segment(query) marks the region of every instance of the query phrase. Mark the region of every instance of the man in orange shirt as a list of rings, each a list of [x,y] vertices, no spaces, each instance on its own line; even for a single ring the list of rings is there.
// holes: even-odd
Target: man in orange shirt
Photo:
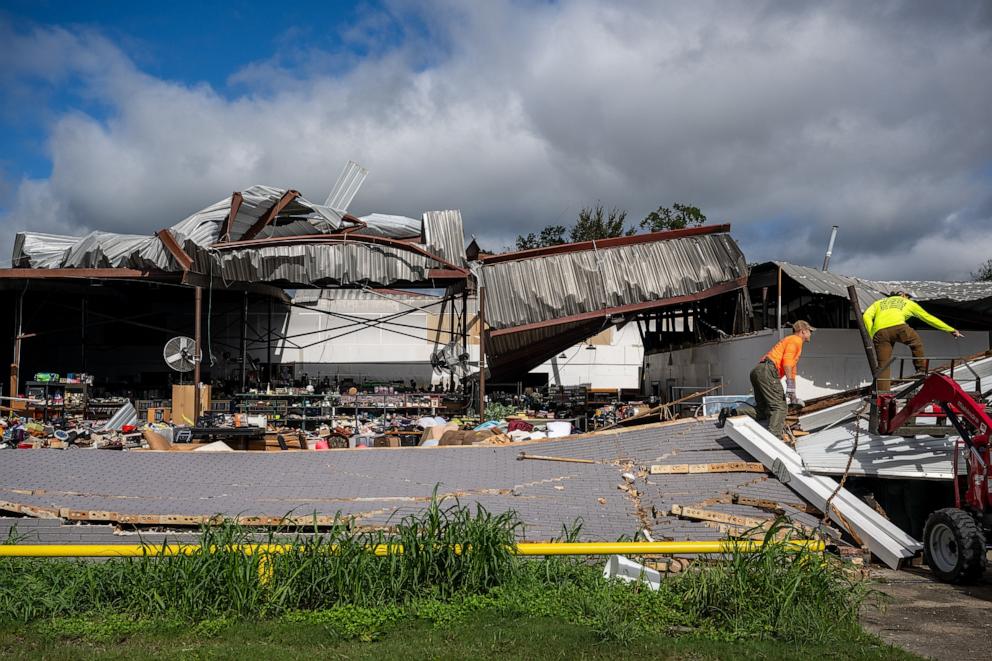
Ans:
[[[782,439],[788,403],[799,404],[800,400],[796,396],[796,371],[803,344],[810,341],[812,333],[815,329],[807,321],[797,321],[793,323],[793,334],[779,341],[763,358],[750,374],[750,378],[754,392],[758,420],[769,418],[768,430],[777,437]],[[781,377],[786,377],[786,387],[783,391]]]

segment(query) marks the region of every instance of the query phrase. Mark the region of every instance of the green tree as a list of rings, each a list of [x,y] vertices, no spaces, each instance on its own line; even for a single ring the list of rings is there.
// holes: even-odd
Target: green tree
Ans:
[[[526,235],[518,235],[516,239],[516,250],[524,250],[564,244],[566,240],[565,236],[567,231],[567,227],[560,225],[551,225],[542,229],[539,234],[529,233]]]
[[[635,228],[626,229],[625,224],[627,212],[614,207],[607,213],[602,204],[597,203],[595,206],[583,208],[580,212],[575,226],[571,229],[570,238],[572,242],[577,242],[632,235],[636,232]]]
[[[992,281],[992,259],[989,259],[979,266],[977,271],[972,273],[972,278],[976,281]]]
[[[653,232],[682,229],[702,225],[708,220],[698,207],[680,203],[674,203],[671,208],[661,206],[656,210],[647,215],[640,223],[641,228]]]

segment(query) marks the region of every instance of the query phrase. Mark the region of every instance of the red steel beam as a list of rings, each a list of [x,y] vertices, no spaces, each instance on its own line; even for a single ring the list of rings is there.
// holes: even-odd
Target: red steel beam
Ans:
[[[178,280],[180,276],[178,273],[172,273],[161,271],[151,271],[123,268],[7,268],[0,270],[0,279],[137,279],[160,280]]]
[[[282,197],[259,218],[245,233],[240,239],[242,241],[248,241],[254,239],[284,208],[296,198],[300,196],[300,192],[293,190],[289,190],[284,193]]]
[[[179,264],[183,271],[189,271],[193,263],[192,259],[181,247],[169,229],[163,229],[156,232],[156,235],[165,248]]]
[[[481,258],[482,262],[487,265],[503,262],[586,250],[624,246],[718,233],[729,232],[732,226],[728,224],[714,225],[612,238],[551,246],[520,251],[499,254]]]
[[[225,242],[230,240],[230,233],[243,200],[243,196],[240,192],[236,191],[232,194],[229,214],[225,219],[220,232],[220,241]]]
[[[734,280],[722,283],[696,293],[661,299],[654,301],[620,306],[562,317],[491,331],[489,336],[496,337],[534,329],[545,328],[585,320],[632,312],[636,312],[675,305],[681,303],[700,300],[743,288],[747,282],[747,276],[743,276]]]

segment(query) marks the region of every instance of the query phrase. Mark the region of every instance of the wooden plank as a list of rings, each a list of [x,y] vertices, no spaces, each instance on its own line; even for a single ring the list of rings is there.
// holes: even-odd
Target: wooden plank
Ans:
[[[692,465],[689,466],[689,473],[716,473],[739,472],[746,472],[765,473],[766,469],[761,463],[755,462],[723,462],[719,463],[715,463]]]
[[[733,502],[737,504],[755,507],[778,513],[784,513],[784,507],[788,507],[806,513],[817,513],[816,509],[804,503],[780,502],[743,496],[734,493]]]
[[[116,512],[102,511],[74,510],[67,508],[61,508],[59,512],[60,517],[68,520],[79,521],[117,521],[119,516]]]
[[[672,464],[670,465],[651,465],[649,471],[650,475],[667,474],[685,474],[689,472],[689,468],[688,464]]]
[[[686,474],[743,472],[766,473],[767,469],[759,462],[721,462],[719,463],[689,464],[651,465],[649,471],[651,475],[664,474]]]
[[[23,514],[36,518],[53,519],[59,518],[58,510],[51,508],[13,503],[4,501],[0,501],[0,510],[8,511],[16,513]]]
[[[681,517],[691,519],[703,521],[707,521],[748,528],[759,527],[767,524],[769,520],[751,518],[724,513],[689,507],[673,504],[671,509],[673,513]]]

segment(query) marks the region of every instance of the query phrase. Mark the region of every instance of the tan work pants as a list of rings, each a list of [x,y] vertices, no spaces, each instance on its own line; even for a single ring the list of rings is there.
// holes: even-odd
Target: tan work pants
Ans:
[[[915,330],[906,324],[900,324],[895,326],[887,327],[876,332],[873,338],[873,343],[879,366],[885,365],[892,356],[894,345],[900,343],[909,346],[914,358],[914,367],[917,372],[925,371],[927,364],[923,358],[925,354],[923,342]],[[890,388],[890,365],[879,372],[877,383],[878,392],[888,392]]]

